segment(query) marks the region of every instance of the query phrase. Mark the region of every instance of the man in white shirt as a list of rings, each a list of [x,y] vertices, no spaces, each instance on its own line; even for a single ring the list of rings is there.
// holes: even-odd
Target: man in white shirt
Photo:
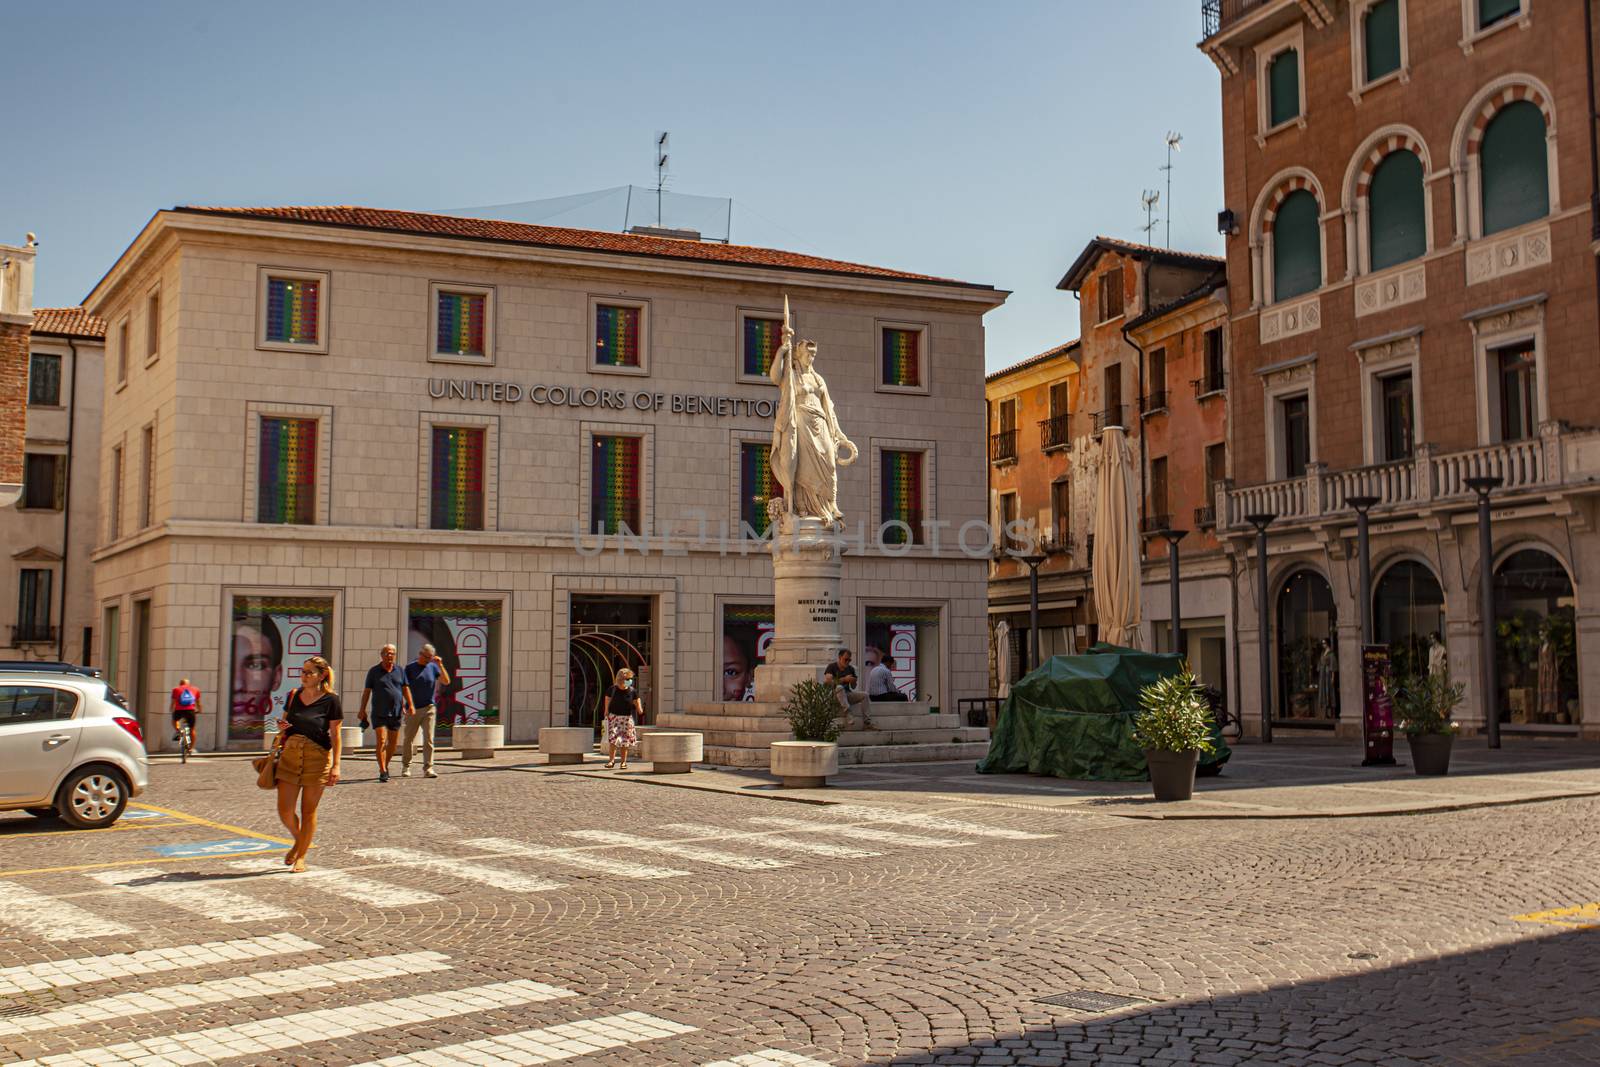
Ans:
[[[893,676],[894,658],[885,653],[878,662],[869,669],[867,681],[867,693],[869,701],[874,703],[888,701],[906,701],[906,697],[896,686]]]

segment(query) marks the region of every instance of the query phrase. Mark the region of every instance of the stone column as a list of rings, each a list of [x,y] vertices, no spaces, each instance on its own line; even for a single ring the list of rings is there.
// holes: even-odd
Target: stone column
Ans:
[[[775,532],[770,546],[774,579],[775,632],[764,662],[755,672],[756,702],[781,704],[794,684],[803,680],[818,680],[824,667],[835,659],[842,640],[840,617],[841,601],[842,539],[818,519],[796,519],[790,532]]]

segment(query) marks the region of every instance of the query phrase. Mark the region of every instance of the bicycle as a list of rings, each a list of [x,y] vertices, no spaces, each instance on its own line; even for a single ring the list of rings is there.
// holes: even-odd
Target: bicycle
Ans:
[[[189,723],[183,719],[178,726],[178,731],[180,738],[180,762],[186,764],[193,747],[193,732]]]

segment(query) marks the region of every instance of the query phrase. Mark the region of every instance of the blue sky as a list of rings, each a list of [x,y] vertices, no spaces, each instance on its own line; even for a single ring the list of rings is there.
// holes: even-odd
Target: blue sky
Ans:
[[[506,204],[651,181],[651,137],[672,131],[671,190],[733,198],[733,240],[995,284],[1016,294],[988,319],[988,366],[1001,367],[1075,335],[1077,303],[1053,285],[1096,232],[1140,240],[1142,188],[1165,188],[1163,138],[1170,128],[1185,134],[1174,177],[1173,246],[1220,253],[1214,222],[1222,188],[1218,73],[1197,50],[1200,0],[1002,0],[994,4],[855,2],[498,3],[335,2],[300,5],[178,2],[60,3],[0,7],[0,98],[24,103],[26,153],[14,153],[0,197],[0,242],[17,244],[30,229],[41,237],[35,301],[44,306],[77,303],[157,208],[179,204],[355,204],[423,210]]]

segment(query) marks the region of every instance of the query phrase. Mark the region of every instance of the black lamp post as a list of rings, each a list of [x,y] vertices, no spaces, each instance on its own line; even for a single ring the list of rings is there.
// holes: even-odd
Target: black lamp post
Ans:
[[[1503,484],[1501,476],[1486,475],[1466,478],[1466,484],[1477,494],[1479,539],[1481,641],[1480,650],[1480,678],[1481,700],[1485,718],[1488,748],[1500,748],[1499,711],[1495,697],[1494,674],[1494,628],[1495,624],[1492,570],[1493,562],[1490,493]]]
[[[1046,554],[1034,553],[1017,558],[1029,567],[1030,591],[1030,655],[1029,672],[1038,668],[1040,659],[1039,625],[1038,578],[1038,567],[1049,558]]]
[[[1361,637],[1363,646],[1374,644],[1372,608],[1369,531],[1369,509],[1381,501],[1376,495],[1349,496],[1345,500],[1357,513],[1358,564],[1359,574]]]
[[[1268,613],[1268,597],[1267,528],[1277,517],[1274,513],[1247,514],[1246,519],[1257,531],[1258,581],[1259,675],[1261,710],[1262,741],[1269,744],[1272,740],[1271,703],[1271,681],[1269,660]]]
[[[1158,532],[1168,542],[1171,628],[1172,642],[1172,651],[1183,657],[1186,652],[1186,643],[1183,636],[1180,593],[1178,543],[1186,536],[1188,531],[1168,528]]]

